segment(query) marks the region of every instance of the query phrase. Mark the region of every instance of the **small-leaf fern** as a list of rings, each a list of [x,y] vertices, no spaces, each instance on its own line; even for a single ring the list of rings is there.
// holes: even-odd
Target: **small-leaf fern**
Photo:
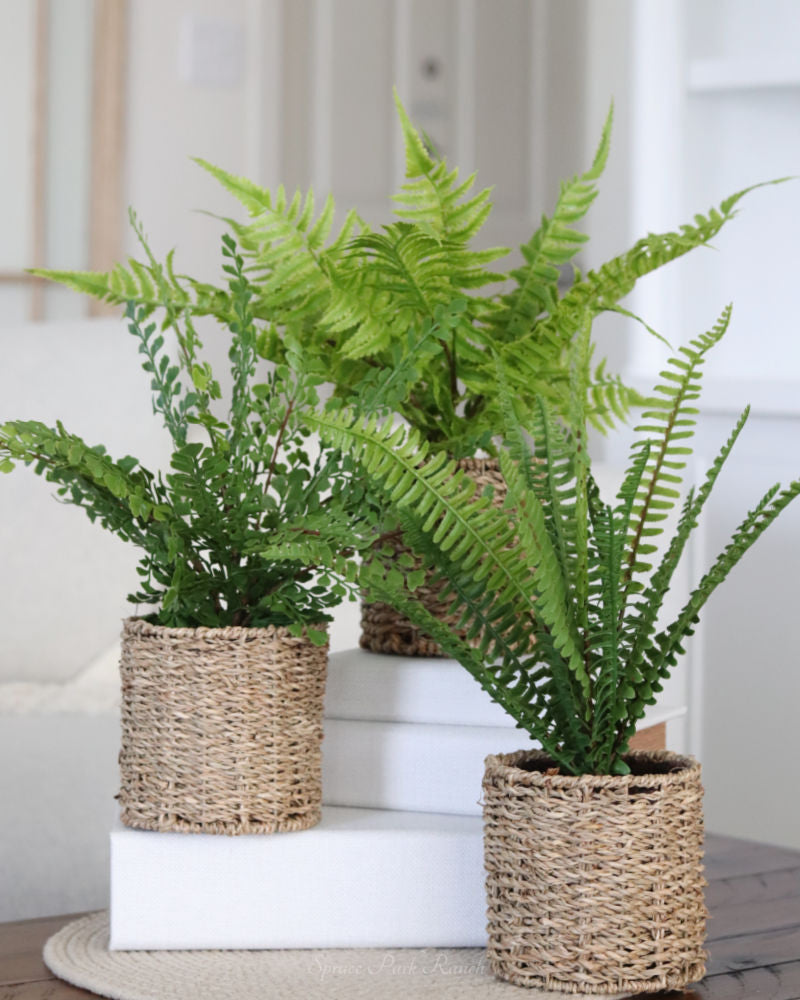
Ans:
[[[317,389],[322,379],[305,357],[301,343],[288,336],[284,341],[284,360],[270,370],[260,361],[259,344],[265,332],[254,313],[260,294],[245,271],[245,259],[232,237],[223,236],[224,270],[228,276],[226,321],[230,336],[230,390],[226,415],[217,413],[222,393],[209,363],[201,359],[201,345],[170,266],[155,261],[142,231],[137,228],[147,259],[146,274],[134,268],[140,288],[146,285],[147,301],[125,306],[129,332],[137,339],[143,367],[149,378],[153,408],[173,442],[170,466],[165,472],[150,472],[130,456],[114,462],[102,446],[92,447],[58,423],[53,429],[33,420],[0,423],[0,471],[10,472],[16,464],[25,465],[55,484],[60,498],[82,508],[90,519],[140,548],[139,587],[128,599],[153,610],[151,620],[175,627],[286,625],[298,634],[305,630],[314,641],[325,641],[319,624],[330,619],[330,609],[358,590],[355,558],[374,538],[375,518],[350,460],[325,447],[312,455],[304,415],[318,405]],[[168,318],[164,334],[148,317],[156,303]]]

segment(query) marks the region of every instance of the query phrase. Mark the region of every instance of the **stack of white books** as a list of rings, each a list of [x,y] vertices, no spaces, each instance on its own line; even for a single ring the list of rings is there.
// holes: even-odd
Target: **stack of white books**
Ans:
[[[304,832],[231,837],[136,831],[119,827],[111,833],[111,948],[123,949],[382,947],[477,947],[485,943],[485,909],[480,794],[485,756],[536,746],[456,661],[388,656],[354,650],[330,656],[323,755],[323,819],[319,826]],[[655,708],[645,721],[650,726],[675,717],[681,711]]]

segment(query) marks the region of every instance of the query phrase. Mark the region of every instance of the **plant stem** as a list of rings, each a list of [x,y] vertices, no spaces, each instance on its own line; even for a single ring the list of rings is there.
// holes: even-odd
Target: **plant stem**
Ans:
[[[266,495],[269,489],[273,476],[278,454],[287,428],[289,418],[295,405],[295,398],[289,399],[289,401],[275,441],[263,491]]]

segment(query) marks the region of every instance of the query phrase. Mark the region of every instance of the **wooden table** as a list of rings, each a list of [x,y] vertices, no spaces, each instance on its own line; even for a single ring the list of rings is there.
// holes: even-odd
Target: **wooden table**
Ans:
[[[693,990],[681,995],[684,1000],[800,1000],[800,852],[718,836],[707,836],[706,866],[709,883],[707,898],[710,914],[708,947],[710,952],[707,978]],[[45,940],[73,917],[63,916],[0,924],[0,1000],[67,1000],[94,996],[88,992],[70,986],[53,977],[42,962],[41,953]]]

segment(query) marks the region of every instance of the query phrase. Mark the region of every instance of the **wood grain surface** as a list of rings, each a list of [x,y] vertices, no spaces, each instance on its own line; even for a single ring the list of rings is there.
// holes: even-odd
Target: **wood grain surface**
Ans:
[[[709,835],[706,843],[707,899],[710,913],[708,944],[710,955],[707,977],[697,987],[682,994],[645,994],[641,997],[668,996],[685,1000],[800,1000],[800,852],[756,843]],[[47,938],[75,916],[67,915],[0,924],[0,1000],[74,1000],[94,995],[56,980],[43,964],[40,953]]]

